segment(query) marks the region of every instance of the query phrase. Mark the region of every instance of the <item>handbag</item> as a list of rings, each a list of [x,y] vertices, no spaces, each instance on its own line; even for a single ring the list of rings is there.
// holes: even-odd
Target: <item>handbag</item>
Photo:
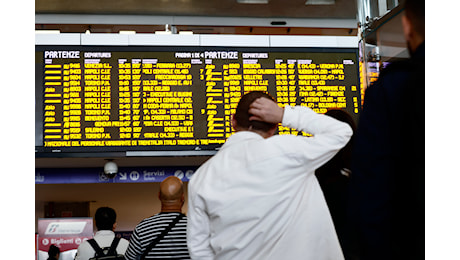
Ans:
[[[176,225],[179,220],[183,218],[184,214],[180,213],[169,225],[168,227],[163,230],[161,234],[156,237],[149,245],[142,255],[140,259],[143,260],[144,260],[149,251],[167,234],[175,225]]]

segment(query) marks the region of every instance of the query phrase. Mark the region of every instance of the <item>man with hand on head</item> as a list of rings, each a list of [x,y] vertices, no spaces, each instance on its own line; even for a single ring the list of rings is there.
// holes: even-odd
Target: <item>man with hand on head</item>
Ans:
[[[268,93],[254,91],[243,96],[238,104],[232,123],[236,133],[231,136],[217,153],[197,170],[189,184],[189,219],[187,237],[191,258],[203,260],[210,259],[249,259],[253,260],[306,259],[317,260],[328,259],[339,260],[344,259],[323,194],[314,173],[316,169],[333,157],[349,141],[353,131],[348,125],[330,117],[316,113],[309,108],[297,106],[281,108]],[[314,136],[308,137],[289,135],[274,135],[279,123],[286,126],[310,133]]]

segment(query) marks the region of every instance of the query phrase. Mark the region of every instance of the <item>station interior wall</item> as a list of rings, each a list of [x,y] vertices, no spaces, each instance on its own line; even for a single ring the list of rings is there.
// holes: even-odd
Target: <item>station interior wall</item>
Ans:
[[[114,183],[92,184],[35,184],[35,232],[37,232],[38,218],[45,218],[45,205],[49,202],[89,202],[89,217],[93,217],[97,209],[105,206],[113,208],[117,213],[117,227],[115,231],[133,231],[136,225],[143,219],[153,215],[159,213],[161,209],[161,203],[158,198],[159,189],[160,183]],[[187,211],[187,192],[188,182],[184,182],[185,197],[186,199],[182,211],[185,215]],[[96,228],[94,224],[93,230],[96,232]]]

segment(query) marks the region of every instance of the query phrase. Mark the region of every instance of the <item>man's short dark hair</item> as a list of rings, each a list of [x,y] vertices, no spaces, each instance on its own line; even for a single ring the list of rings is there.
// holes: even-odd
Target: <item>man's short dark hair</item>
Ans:
[[[405,13],[406,17],[411,21],[414,27],[414,29],[418,34],[424,38],[425,36],[425,1],[423,0],[422,1],[418,0],[405,0],[403,4],[404,5]]]
[[[96,226],[98,230],[112,230],[114,225],[116,221],[116,213],[114,209],[107,207],[102,207],[98,208],[95,214],[95,218]]]
[[[235,115],[235,119],[239,127],[244,128],[242,129],[247,129],[251,128],[255,130],[260,130],[266,132],[278,124],[273,124],[265,122],[253,120],[251,121],[248,119],[253,115],[249,113],[249,107],[251,103],[255,100],[260,97],[264,97],[272,100],[276,102],[272,96],[267,93],[259,91],[253,91],[244,95],[240,100],[236,109]]]

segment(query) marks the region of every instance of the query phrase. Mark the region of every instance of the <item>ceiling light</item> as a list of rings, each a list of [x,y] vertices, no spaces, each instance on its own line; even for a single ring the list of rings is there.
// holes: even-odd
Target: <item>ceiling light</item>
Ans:
[[[193,31],[179,31],[179,34],[186,35],[193,35]]]
[[[38,34],[60,34],[60,30],[35,30],[35,33]]]
[[[121,31],[120,29],[119,34],[136,34],[136,31],[122,30]]]
[[[168,35],[173,33],[170,31],[155,31],[155,34]]]
[[[307,0],[305,4],[306,5],[333,5],[335,4],[335,0]]]
[[[237,0],[237,3],[244,4],[268,4],[269,0]]]

